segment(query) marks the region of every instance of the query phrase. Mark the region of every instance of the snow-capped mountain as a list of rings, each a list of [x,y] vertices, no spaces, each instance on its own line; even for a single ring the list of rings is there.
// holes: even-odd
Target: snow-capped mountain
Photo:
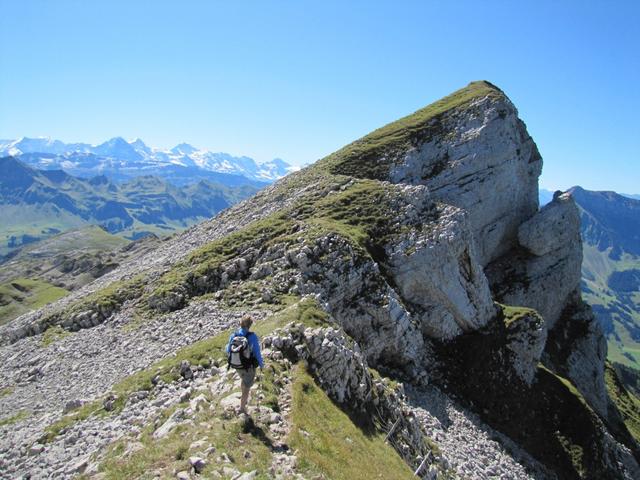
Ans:
[[[183,142],[168,150],[149,147],[139,138],[129,142],[121,137],[115,137],[99,145],[80,143],[69,144],[47,138],[30,138],[24,137],[16,140],[0,140],[0,156],[11,155],[34,167],[41,169],[62,169],[71,174],[86,177],[97,175],[107,175],[117,180],[125,180],[140,175],[154,174],[181,184],[204,178],[234,184],[244,183],[238,178],[234,179],[226,176],[243,177],[253,182],[270,183],[298,169],[277,158],[267,162],[259,163],[247,156],[238,157],[225,153],[202,150]]]

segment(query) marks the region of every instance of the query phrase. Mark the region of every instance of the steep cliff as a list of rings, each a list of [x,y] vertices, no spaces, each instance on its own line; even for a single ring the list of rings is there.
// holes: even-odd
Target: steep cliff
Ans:
[[[475,82],[438,102],[382,128],[275,184],[252,198],[164,243],[150,254],[117,269],[53,305],[1,327],[2,386],[10,389],[0,400],[4,412],[33,407],[34,420],[7,416],[15,425],[5,431],[0,456],[8,473],[71,474],[84,471],[89,476],[154,468],[162,475],[189,477],[190,472],[225,476],[262,474],[266,477],[371,478],[356,464],[361,456],[382,461],[375,469],[401,479],[417,469],[421,478],[639,478],[640,449],[604,387],[604,337],[579,295],[581,249],[577,209],[567,194],[538,211],[537,182],[542,159],[506,94],[487,82]],[[252,406],[252,418],[235,427],[225,408],[233,404],[234,378],[219,370],[227,330],[244,311],[256,316],[269,367]],[[245,453],[226,455],[239,438]],[[32,399],[43,395],[51,399],[34,408]],[[55,333],[55,341],[36,347]],[[188,465],[186,452],[195,452]]]

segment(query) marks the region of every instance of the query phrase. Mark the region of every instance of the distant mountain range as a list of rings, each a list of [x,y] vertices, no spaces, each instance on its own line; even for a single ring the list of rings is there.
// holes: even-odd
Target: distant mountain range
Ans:
[[[548,203],[552,200],[554,192],[550,190],[539,188],[539,200],[540,206],[546,205]],[[640,200],[640,194],[635,194],[619,193],[620,196],[630,198],[637,200]]]
[[[185,143],[180,144],[169,150],[163,150],[149,147],[140,139],[129,142],[118,136],[98,145],[93,145],[86,143],[67,143],[46,138],[30,138],[24,137],[16,140],[0,140],[0,156],[12,156],[35,168],[43,170],[63,170],[72,175],[88,178],[103,174],[116,182],[123,182],[142,175],[153,175],[158,176],[176,185],[185,185],[200,180],[216,181],[228,186],[249,185],[263,186],[276,180],[297,169],[279,158],[259,164],[251,158],[244,156],[238,157],[225,153],[218,153],[202,150]]]
[[[152,176],[139,177],[117,185],[104,175],[88,179],[76,177],[61,170],[38,170],[13,157],[0,158],[0,256],[5,255],[25,245],[70,229],[93,225],[102,226],[106,231],[133,239],[149,234],[164,234],[187,227],[213,215],[233,204],[254,194],[260,187],[248,184],[231,187],[205,180],[187,186],[177,187],[158,177]]]
[[[609,348],[609,359],[640,369],[640,201],[612,192],[601,192],[589,191],[579,187],[574,187],[570,190],[580,210],[581,216],[581,233],[583,241],[582,286],[583,297],[592,307],[607,335]]]

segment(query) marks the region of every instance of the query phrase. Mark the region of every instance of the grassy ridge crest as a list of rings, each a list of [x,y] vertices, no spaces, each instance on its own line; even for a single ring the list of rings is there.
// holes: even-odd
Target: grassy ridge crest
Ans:
[[[388,172],[391,158],[395,152],[409,148],[440,132],[437,123],[440,116],[455,109],[462,109],[467,107],[477,98],[490,97],[495,99],[506,98],[502,91],[487,81],[476,81],[457,91],[411,114],[377,129],[317,162],[316,167],[323,169],[333,174],[339,174],[383,180]]]

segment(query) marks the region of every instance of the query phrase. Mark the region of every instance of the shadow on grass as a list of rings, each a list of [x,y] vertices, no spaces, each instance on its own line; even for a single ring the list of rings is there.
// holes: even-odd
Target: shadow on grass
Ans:
[[[264,444],[272,452],[276,450],[276,448],[272,440],[267,436],[265,432],[261,427],[257,426],[251,417],[247,417],[246,421],[242,425],[242,433],[249,434]]]

